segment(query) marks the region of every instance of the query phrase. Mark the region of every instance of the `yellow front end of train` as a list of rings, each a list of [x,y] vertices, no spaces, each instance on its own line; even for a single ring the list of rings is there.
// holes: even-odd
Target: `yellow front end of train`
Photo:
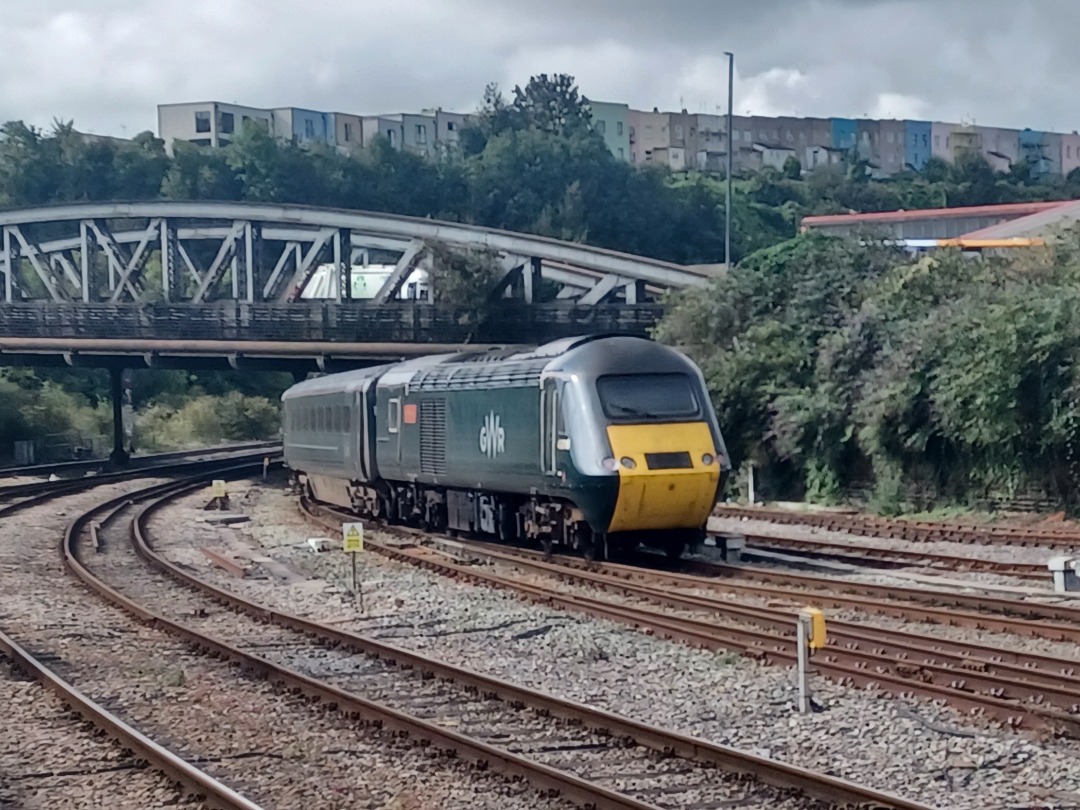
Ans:
[[[650,530],[700,529],[704,527],[714,505],[721,474],[720,451],[715,445],[709,424],[703,421],[637,424],[611,424],[605,429],[617,467],[619,483],[617,499],[608,529],[610,533]]]

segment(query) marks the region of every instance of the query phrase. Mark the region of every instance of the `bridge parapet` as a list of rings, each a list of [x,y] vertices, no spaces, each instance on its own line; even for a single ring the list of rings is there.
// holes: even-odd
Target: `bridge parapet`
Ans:
[[[201,340],[243,342],[256,341],[379,343],[533,343],[590,333],[606,333],[647,336],[662,312],[659,304],[579,306],[571,302],[526,305],[522,302],[501,302],[482,323],[470,323],[453,310],[416,302],[391,302],[381,305],[359,303],[339,304],[330,302],[283,305],[222,302],[205,305],[145,304],[141,305],[24,303],[0,306],[0,335],[5,337],[91,339],[152,339],[168,341]]]

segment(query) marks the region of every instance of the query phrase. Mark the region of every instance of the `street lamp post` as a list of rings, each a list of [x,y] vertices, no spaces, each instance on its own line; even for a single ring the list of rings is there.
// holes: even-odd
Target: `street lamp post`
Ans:
[[[729,272],[732,266],[731,257],[732,188],[733,162],[733,89],[734,55],[730,52],[724,52],[728,59],[728,100],[727,125],[726,176],[725,229],[725,265]]]

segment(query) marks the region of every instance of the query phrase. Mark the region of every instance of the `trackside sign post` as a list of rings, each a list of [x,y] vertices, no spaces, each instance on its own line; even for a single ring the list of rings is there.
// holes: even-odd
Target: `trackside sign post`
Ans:
[[[362,588],[358,588],[357,581],[356,560],[359,553],[363,551],[364,544],[363,539],[363,523],[356,522],[342,524],[343,550],[350,555],[352,572],[352,590],[358,594],[361,613],[364,609]]]

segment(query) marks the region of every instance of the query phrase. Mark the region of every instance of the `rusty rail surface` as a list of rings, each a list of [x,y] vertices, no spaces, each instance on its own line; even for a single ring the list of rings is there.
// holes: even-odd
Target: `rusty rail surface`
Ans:
[[[630,738],[640,745],[716,767],[733,774],[747,775],[766,785],[795,790],[838,806],[889,808],[896,810],[930,810],[925,805],[837,778],[651,726],[598,709],[447,664],[407,650],[269,608],[218,588],[154,553],[146,535],[146,522],[152,513],[173,498],[203,483],[196,479],[186,484],[140,492],[140,499],[157,498],[143,508],[132,522],[132,538],[138,553],[176,579],[239,611],[347,648],[461,684],[555,716],[575,720],[618,737]],[[651,808],[652,806],[565,773],[410,716],[323,683],[311,677],[270,662],[148,611],[94,578],[77,560],[75,541],[82,526],[101,511],[118,508],[124,500],[114,498],[73,522],[65,548],[65,560],[72,570],[98,592],[142,618],[179,635],[198,646],[239,661],[251,671],[324,700],[336,706],[507,773],[523,776],[536,785],[553,789],[579,804],[599,808]]]
[[[992,573],[1014,577],[1047,579],[1048,573],[1045,564],[1007,562],[913,550],[891,549],[852,545],[848,543],[738,532],[745,538],[749,548],[766,549],[778,549],[799,554],[895,564],[903,566],[940,568],[950,571],[965,571]]]
[[[876,686],[897,695],[920,694],[974,713],[990,714],[1013,726],[1042,729],[1080,739],[1080,684],[1074,661],[1020,653],[900,631],[889,631],[854,623],[830,621],[830,645],[814,657],[814,668],[837,681]],[[626,624],[700,647],[732,650],[773,663],[791,665],[796,661],[793,647],[794,611],[736,605],[727,601],[673,593],[669,590],[636,585],[614,576],[543,561],[538,553],[487,544],[456,541],[465,551],[527,567],[560,578],[615,591],[678,610],[702,611],[743,624],[736,626],[686,618],[574,594],[491,574],[423,548],[397,548],[368,540],[367,545],[386,556],[463,579],[509,589],[533,601],[553,605]],[[336,511],[318,507],[333,515]]]
[[[754,519],[789,525],[807,525],[841,532],[914,541],[943,541],[963,543],[988,543],[999,542],[1025,546],[1041,546],[1070,549],[1080,549],[1080,530],[1045,527],[1033,528],[924,521],[910,521],[858,514],[824,513],[808,513],[764,507],[744,507],[719,504],[713,514],[717,517]]]
[[[760,582],[772,582],[788,587],[792,597],[813,597],[815,591],[825,590],[834,592],[858,594],[882,599],[908,601],[937,606],[953,606],[1005,616],[1071,622],[1080,627],[1080,607],[980,594],[868,583],[844,579],[778,571],[767,567],[727,564],[701,560],[682,560],[685,575],[647,568],[644,572],[640,567],[611,565],[607,567],[614,574],[624,573],[628,576],[647,575],[668,581],[681,587],[727,587],[729,578],[745,578]],[[965,587],[979,591],[979,583],[973,583]],[[1056,596],[1052,591],[1045,591],[1046,598]]]
[[[91,724],[176,781],[208,805],[226,810],[261,810],[260,805],[254,803],[157,743],[126,723],[51,671],[10,637],[0,631],[0,648],[20,669],[33,676],[64,703]]]
[[[0,487],[0,498],[5,498],[26,495],[28,499],[0,507],[0,516],[5,516],[60,495],[69,494],[101,485],[154,475],[167,476],[190,474],[219,465],[226,465],[246,460],[260,460],[265,457],[275,459],[283,453],[279,442],[256,451],[249,446],[239,448],[235,451],[209,448],[186,451],[181,455],[164,458],[160,462],[123,470],[78,478],[53,481],[41,481]],[[200,459],[196,457],[215,454],[216,458]],[[194,455],[195,460],[187,461],[181,460]]]
[[[951,643],[933,638],[834,621],[830,621],[831,644],[814,658],[814,668],[837,680],[877,686],[895,694],[919,693],[967,710],[993,715],[1013,726],[1045,729],[1080,739],[1080,680],[1059,674],[1074,662],[1052,658],[1059,670],[1032,673],[1021,665],[997,665],[992,660],[1004,652],[987,647],[978,661],[950,651]],[[610,618],[704,647],[730,649],[777,664],[795,664],[793,632],[796,611],[745,606],[718,600],[682,595],[584,571],[517,558],[508,561],[608,590],[613,590],[679,610],[698,610],[767,629],[763,631],[680,617],[578,595],[573,595],[491,574],[413,549],[398,549],[369,542],[372,548],[389,556],[461,578],[514,590],[540,601],[582,611],[601,618]],[[1019,703],[1031,699],[1038,704]],[[482,555],[496,557],[490,550]]]

